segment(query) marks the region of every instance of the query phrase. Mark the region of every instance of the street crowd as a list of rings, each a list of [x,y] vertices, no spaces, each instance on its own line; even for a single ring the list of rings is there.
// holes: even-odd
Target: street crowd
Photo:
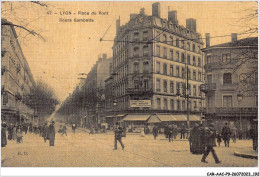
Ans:
[[[209,124],[209,126],[204,126],[201,124],[195,124],[193,128],[189,131],[183,124],[180,131],[177,126],[173,124],[164,126],[164,132],[166,139],[172,142],[176,139],[178,134],[180,133],[180,139],[188,139],[190,147],[190,152],[193,154],[203,154],[201,162],[207,163],[206,158],[211,151],[216,163],[220,163],[220,162],[214,149],[217,146],[216,141],[220,147],[222,141],[224,141],[224,146],[228,148],[230,145],[230,140],[232,137],[233,143],[236,143],[236,135],[230,127],[227,121],[221,132],[216,131],[213,123]],[[46,122],[43,126],[37,126],[30,123],[29,124],[25,123],[21,125],[16,125],[10,124],[9,126],[4,122],[2,123],[1,130],[1,147],[7,146],[7,140],[11,141],[15,141],[18,143],[22,143],[23,138],[23,134],[27,134],[27,132],[43,137],[44,142],[49,141],[49,146],[54,146],[55,136],[55,122],[50,120],[49,126]],[[121,138],[126,137],[126,130],[124,126],[121,127],[117,121],[114,131],[114,150],[117,150],[117,142],[119,142],[124,151],[125,146]],[[257,126],[253,126],[250,130],[250,134],[253,141],[253,149],[258,151],[258,131]],[[154,141],[158,137],[161,127],[155,125],[152,130]],[[58,131],[62,136],[67,134],[67,129],[66,124],[60,126]],[[144,129],[140,135],[148,134],[150,130],[145,126]],[[78,124],[72,123],[72,131],[74,134]],[[90,127],[90,134],[94,134],[94,127]]]

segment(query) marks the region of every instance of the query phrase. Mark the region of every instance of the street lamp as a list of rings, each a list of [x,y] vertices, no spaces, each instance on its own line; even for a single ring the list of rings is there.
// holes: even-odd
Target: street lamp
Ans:
[[[115,116],[114,120],[114,124],[115,126],[116,114],[115,110],[116,108],[117,102],[118,101],[114,100],[113,101],[114,115]]]
[[[240,111],[240,130],[242,130],[242,123],[241,112],[242,108],[241,107],[241,103],[243,99],[243,95],[240,90],[238,94],[237,93],[237,98],[240,108],[239,107]]]

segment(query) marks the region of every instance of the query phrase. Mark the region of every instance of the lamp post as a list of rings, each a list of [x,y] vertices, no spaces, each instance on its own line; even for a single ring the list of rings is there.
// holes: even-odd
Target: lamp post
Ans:
[[[237,93],[237,98],[240,108],[239,107],[240,111],[240,130],[242,130],[242,123],[241,112],[242,108],[241,107],[241,103],[243,99],[243,95],[240,90],[238,94]]]
[[[113,104],[114,112],[114,124],[115,126],[116,115],[115,108],[116,110],[117,101],[115,100],[113,100]]]

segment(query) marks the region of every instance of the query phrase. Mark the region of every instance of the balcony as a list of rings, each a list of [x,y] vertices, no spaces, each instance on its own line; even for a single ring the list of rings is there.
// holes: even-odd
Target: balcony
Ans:
[[[241,111],[242,116],[243,115],[248,115],[257,114],[258,110],[258,108],[254,107],[247,107],[249,108],[241,107],[242,108],[238,107],[217,107],[215,108],[207,108],[207,113],[213,113],[225,115],[239,115]]]
[[[209,83],[205,84],[201,84],[200,86],[200,90],[206,93],[211,92],[216,90],[216,83]]]
[[[152,89],[150,88],[127,88],[126,90],[128,94],[133,95],[139,95],[148,94],[152,94]]]

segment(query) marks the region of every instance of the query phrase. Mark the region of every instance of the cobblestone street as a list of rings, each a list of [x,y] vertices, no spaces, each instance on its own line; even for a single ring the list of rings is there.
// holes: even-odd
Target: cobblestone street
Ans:
[[[210,163],[205,164],[200,162],[202,155],[194,155],[189,152],[189,145],[188,141],[178,139],[173,142],[168,142],[165,138],[163,134],[160,134],[157,140],[153,140],[153,136],[151,134],[141,138],[140,134],[127,134],[127,137],[122,139],[125,145],[125,149],[123,151],[118,143],[118,151],[113,151],[114,141],[114,136],[111,131],[106,134],[99,134],[91,135],[83,129],[77,129],[76,133],[72,133],[69,126],[68,136],[56,134],[55,146],[50,148],[48,140],[46,144],[41,136],[28,133],[29,134],[24,135],[23,143],[17,145],[15,141],[8,141],[7,147],[2,148],[2,167],[257,167],[257,159],[250,159],[234,156],[234,152],[237,151],[254,152],[251,150],[252,140],[242,140],[231,144],[230,148],[225,148],[223,142],[220,147],[216,147],[215,149],[218,156],[221,161],[221,164],[215,164],[214,160],[211,153],[206,160]]]

